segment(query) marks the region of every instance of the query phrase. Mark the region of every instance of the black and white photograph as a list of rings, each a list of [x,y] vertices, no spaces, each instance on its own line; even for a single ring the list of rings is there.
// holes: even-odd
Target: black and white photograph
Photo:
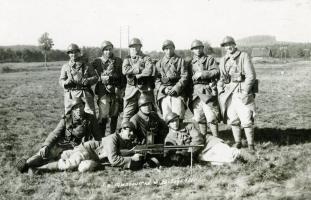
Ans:
[[[311,25],[311,0],[303,0],[105,0],[0,0],[0,7],[0,180],[0,200],[96,200],[147,199],[152,200],[247,199],[311,199]]]

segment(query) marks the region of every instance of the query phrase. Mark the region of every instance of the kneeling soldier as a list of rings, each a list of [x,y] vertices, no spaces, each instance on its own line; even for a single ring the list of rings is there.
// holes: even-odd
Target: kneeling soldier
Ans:
[[[142,95],[139,100],[138,102],[139,110],[130,120],[134,125],[135,126],[135,130],[134,132],[137,137],[137,143],[140,144],[163,144],[164,140],[165,137],[168,132],[168,128],[164,121],[160,118],[156,112],[154,112],[154,102],[152,97],[148,96]]]
[[[156,67],[157,77],[156,81],[157,97],[157,103],[162,113],[163,119],[165,119],[168,113],[174,112],[178,114],[181,119],[185,118],[184,117],[187,99],[186,100],[185,88],[188,78],[188,72],[187,68],[183,59],[175,54],[175,47],[174,43],[170,40],[165,40],[162,46],[162,49],[165,53],[164,57],[157,62]]]
[[[77,168],[80,172],[91,171],[102,168],[103,166],[101,163],[109,162],[112,167],[120,167],[124,169],[130,169],[135,170],[141,168],[142,164],[142,155],[136,154],[130,157],[125,157],[121,155],[121,149],[127,148],[129,144],[135,137],[133,133],[134,125],[130,122],[126,122],[122,124],[122,128],[119,133],[111,134],[101,139],[103,141],[90,141],[83,143],[76,147],[72,150],[68,150],[63,152],[60,159],[56,162],[50,163],[37,169],[44,171],[52,171],[77,170]]]
[[[60,121],[55,129],[49,134],[38,153],[26,160],[24,159],[20,160],[17,164],[18,171],[24,172],[28,171],[28,168],[37,167],[41,166],[47,163],[52,160],[58,159],[62,152],[69,149],[73,149],[74,147],[79,145],[83,141],[87,141],[93,138],[100,141],[101,137],[100,132],[99,132],[96,120],[94,116],[84,112],[85,105],[83,101],[79,98],[74,98],[72,102],[70,107],[68,107],[68,111],[65,115]]]

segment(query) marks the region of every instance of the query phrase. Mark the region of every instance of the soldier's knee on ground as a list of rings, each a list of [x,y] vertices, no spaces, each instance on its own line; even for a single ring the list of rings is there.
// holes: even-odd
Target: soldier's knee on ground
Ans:
[[[81,172],[94,171],[99,167],[100,163],[97,162],[92,160],[85,160],[81,161],[81,162],[78,167],[78,171]]]

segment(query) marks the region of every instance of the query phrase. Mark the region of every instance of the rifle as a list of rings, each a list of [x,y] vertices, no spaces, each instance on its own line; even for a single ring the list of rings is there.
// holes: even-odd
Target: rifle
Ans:
[[[143,155],[146,160],[147,156],[164,155],[165,152],[169,150],[186,150],[190,149],[191,161],[191,168],[192,170],[193,162],[193,148],[202,147],[204,147],[204,145],[173,145],[155,144],[147,144],[143,145],[137,145],[131,149],[123,149],[122,148],[121,153],[123,156],[127,156],[132,155],[137,153]]]

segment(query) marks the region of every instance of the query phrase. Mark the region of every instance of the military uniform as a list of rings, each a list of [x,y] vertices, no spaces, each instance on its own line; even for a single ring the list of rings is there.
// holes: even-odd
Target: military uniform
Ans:
[[[219,119],[219,109],[217,99],[217,80],[219,76],[219,69],[217,64],[214,58],[206,55],[202,55],[201,57],[193,57],[190,63],[191,77],[197,72],[201,72],[203,74],[196,80],[192,80],[193,90],[191,98],[189,103],[189,107],[193,112],[194,116],[194,120],[203,126],[206,122],[211,125],[212,124],[217,126]],[[201,132],[205,134],[203,129]]]
[[[62,66],[61,72],[59,80],[60,84],[64,89],[64,95],[65,113],[67,113],[73,98],[76,97],[81,97],[85,103],[85,112],[90,114],[95,115],[95,109],[93,92],[90,86],[94,85],[98,81],[98,77],[94,71],[93,67],[89,66],[81,61],[73,62],[75,61],[70,61]],[[69,80],[73,80],[69,84],[68,83]]]
[[[37,153],[26,161],[28,167],[38,167],[43,165],[52,160],[58,159],[63,151],[70,149],[72,149],[77,146],[82,142],[95,138],[96,140],[100,140],[102,136],[98,128],[97,123],[94,116],[89,114],[85,113],[85,119],[74,119],[71,114],[65,115],[60,121],[57,126],[48,136],[45,140],[42,146],[48,149],[47,155],[44,158],[39,152]]]
[[[201,161],[206,161],[219,164],[225,163],[229,163],[234,161],[240,156],[240,152],[238,149],[229,147],[226,143],[225,145],[222,140],[207,133],[204,137],[191,123],[187,124],[179,124],[179,127],[171,126],[170,123],[177,119],[178,115],[175,113],[171,113],[166,117],[166,122],[170,127],[169,132],[165,139],[165,145],[202,145],[205,147],[196,147],[192,149],[195,159],[199,159]],[[166,157],[170,158],[171,162],[176,162],[177,165],[181,165],[188,162],[187,157],[189,160],[189,152],[191,152],[191,148],[187,150],[177,151],[170,151],[166,152]],[[174,130],[172,127],[175,127]]]
[[[175,54],[169,58],[165,56],[156,63],[156,73],[157,71],[156,88],[157,92],[156,97],[158,105],[163,115],[163,120],[169,112],[173,112],[177,113],[182,120],[184,117],[186,105],[187,100],[185,92],[185,88],[187,84],[188,78],[188,72],[187,67],[183,59]],[[165,93],[166,88],[176,91],[176,95],[172,96]]]
[[[146,115],[140,111],[139,111],[129,120],[134,124],[135,128],[134,134],[136,135],[137,139],[137,143],[142,144],[163,144],[165,138],[167,133],[168,133],[168,128],[164,121],[158,116],[156,112],[152,112],[148,115]]]
[[[98,102],[97,102],[99,109],[99,114],[98,119],[100,124],[102,124],[102,131],[105,132],[107,119],[111,117],[110,129],[110,133],[115,132],[117,121],[118,116],[121,111],[122,104],[122,100],[124,93],[125,82],[125,78],[122,74],[122,60],[119,58],[112,55],[111,57],[107,58],[103,56],[94,60],[92,63],[92,65],[96,71],[99,77],[99,80],[95,88],[95,94],[98,95]],[[106,80],[105,77],[110,77]]]
[[[99,163],[105,162],[109,162],[113,167],[120,167],[124,169],[128,169],[131,168],[131,161],[132,163],[131,157],[122,156],[120,150],[126,148],[128,143],[123,140],[118,133],[115,133],[102,138],[102,142],[98,141],[89,141],[85,143],[80,144],[79,146],[74,149],[63,152],[62,157],[58,162],[58,168],[61,170],[70,170],[77,169],[81,162],[85,160],[91,160],[95,161]]]
[[[122,71],[125,76],[126,76],[127,82],[124,99],[124,107],[123,122],[129,121],[130,118],[137,112],[138,108],[138,100],[142,92],[143,93],[149,96],[153,96],[154,83],[154,79],[155,71],[154,66],[150,57],[141,53],[133,57],[129,56],[123,60]],[[138,74],[139,78],[135,78]]]
[[[235,137],[236,142],[239,143],[241,142],[241,127],[244,128],[249,145],[253,145],[253,125],[255,113],[254,91],[253,90],[256,80],[256,73],[250,58],[247,53],[238,50],[234,53],[229,55],[225,55],[221,60],[220,65],[220,69],[221,77],[218,83],[219,99],[222,117],[224,122],[232,125],[232,130]]]
[[[178,130],[174,130],[170,128],[168,133],[165,139],[165,145],[204,145],[205,143],[204,137],[203,136],[198,130],[194,128],[192,124],[187,124],[189,125],[184,124],[180,124],[180,126]],[[196,155],[200,152],[201,148],[200,147],[197,147],[193,148],[193,150],[194,155]],[[189,152],[191,151],[189,150],[188,150]]]

